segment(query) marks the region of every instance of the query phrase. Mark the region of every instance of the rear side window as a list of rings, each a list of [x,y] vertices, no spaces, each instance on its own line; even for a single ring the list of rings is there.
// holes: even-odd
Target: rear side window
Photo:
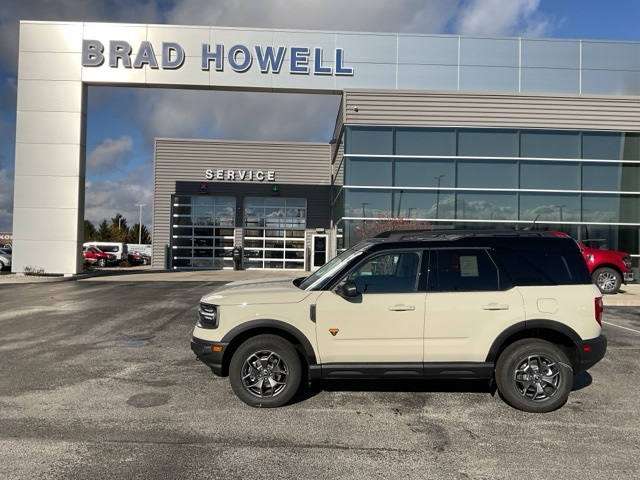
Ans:
[[[497,249],[495,252],[499,260],[503,265],[514,283],[519,286],[568,285],[590,283],[590,279],[583,278],[582,272],[586,267],[577,263],[578,261],[584,264],[584,259],[578,257],[571,252],[557,252],[542,250],[523,250]]]
[[[484,249],[443,249],[431,251],[433,258],[429,274],[429,291],[451,292],[456,291],[493,291],[500,290],[500,280],[499,269]]]

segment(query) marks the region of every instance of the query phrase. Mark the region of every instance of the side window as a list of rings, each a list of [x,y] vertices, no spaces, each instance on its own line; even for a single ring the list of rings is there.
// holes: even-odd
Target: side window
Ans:
[[[574,261],[576,256],[567,255],[563,253],[544,250],[521,250],[497,249],[496,253],[500,262],[508,267],[508,272],[515,284],[519,286],[531,286],[567,284],[578,284],[585,283],[581,277],[580,270]],[[583,259],[579,257],[578,262],[583,263]]]
[[[389,293],[412,292],[417,291],[420,267],[421,252],[413,251],[404,251],[400,252],[391,252],[374,255],[347,275],[347,280],[354,281],[360,293]]]
[[[435,258],[435,268],[432,268],[430,273],[429,290],[442,292],[463,291],[492,291],[499,290],[499,272],[497,267],[486,251],[481,249],[444,249],[432,251]]]

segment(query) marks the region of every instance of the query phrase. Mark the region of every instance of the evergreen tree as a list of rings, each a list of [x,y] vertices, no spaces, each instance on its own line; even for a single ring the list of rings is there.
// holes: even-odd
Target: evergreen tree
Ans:
[[[127,238],[129,231],[126,220],[119,211],[112,219],[112,223],[109,227],[110,237],[109,241],[116,242],[125,242]]]
[[[96,240],[101,241],[110,241],[110,233],[108,224],[106,219],[104,219],[100,224],[98,230],[96,234]]]
[[[84,242],[86,242],[94,240],[97,238],[97,231],[95,227],[91,221],[85,220],[84,221]]]
[[[129,229],[129,233],[127,237],[127,243],[139,244],[139,239],[141,236],[141,244],[151,244],[151,237],[147,228],[143,223],[142,227],[142,231],[139,233],[139,223],[137,223]]]

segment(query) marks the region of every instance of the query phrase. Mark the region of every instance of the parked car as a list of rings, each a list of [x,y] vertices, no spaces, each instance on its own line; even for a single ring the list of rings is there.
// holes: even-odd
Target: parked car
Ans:
[[[127,260],[131,266],[143,265],[144,263],[144,258],[142,254],[138,252],[129,252],[127,255]]]
[[[629,253],[602,248],[594,248],[585,246],[583,243],[577,242],[586,262],[594,284],[598,287],[601,292],[605,294],[613,294],[618,292],[623,284],[633,282],[634,276],[631,259]],[[554,232],[554,234],[561,236],[569,236],[561,232]]]
[[[1,249],[0,250],[0,270],[9,269],[11,269],[10,268],[12,264],[12,258],[11,251],[3,248]]]
[[[514,407],[527,412],[548,412],[563,406],[571,392],[574,375],[595,365],[606,354],[607,338],[601,334],[602,296],[592,281],[575,240],[541,231],[440,231],[394,232],[359,243],[333,259],[306,278],[233,282],[202,296],[190,348],[218,376],[229,376],[233,391],[246,404],[258,407],[278,407],[290,401],[306,379],[380,379],[384,378],[443,379],[494,379],[503,398]]]
[[[128,260],[128,250],[127,243],[117,242],[111,242],[92,241],[83,243],[83,247],[95,247],[106,253],[113,254],[115,257],[117,262]]]
[[[114,254],[110,254],[103,252],[97,247],[83,247],[83,255],[85,260],[92,264],[96,264],[100,267],[104,267],[108,265],[112,264],[116,262],[116,257]]]

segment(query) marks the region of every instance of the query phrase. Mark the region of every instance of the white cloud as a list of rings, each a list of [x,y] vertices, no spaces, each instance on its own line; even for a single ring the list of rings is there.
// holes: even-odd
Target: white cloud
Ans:
[[[143,105],[137,111],[147,142],[151,142],[154,137],[193,138],[209,138],[299,141],[328,141],[332,132],[340,100],[339,96],[295,94],[254,93],[246,92],[211,92],[174,90],[158,92],[141,92],[139,98]]]
[[[517,36],[536,37],[547,34],[550,29],[550,20],[539,13],[540,0],[468,0],[463,3],[458,11],[455,26],[456,32],[463,35],[496,36]]]
[[[108,172],[116,172],[122,169],[128,160],[133,148],[133,140],[128,136],[122,136],[116,139],[106,139],[100,142],[98,146],[87,156],[87,165],[89,172],[93,173]]]
[[[97,227],[102,220],[106,219],[109,224],[116,213],[121,213],[127,221],[127,226],[131,227],[139,221],[140,209],[135,204],[145,204],[142,210],[142,223],[151,228],[153,199],[152,186],[152,180],[147,167],[133,170],[125,177],[119,180],[100,182],[87,182],[85,198],[85,219],[90,221]]]
[[[346,31],[426,32],[431,33],[441,31],[454,14],[459,1],[455,0],[406,0],[391,2],[387,0],[270,0],[251,1],[233,0],[221,2],[214,2],[210,0],[183,0],[176,2],[173,8],[166,16],[168,23],[225,26]]]

